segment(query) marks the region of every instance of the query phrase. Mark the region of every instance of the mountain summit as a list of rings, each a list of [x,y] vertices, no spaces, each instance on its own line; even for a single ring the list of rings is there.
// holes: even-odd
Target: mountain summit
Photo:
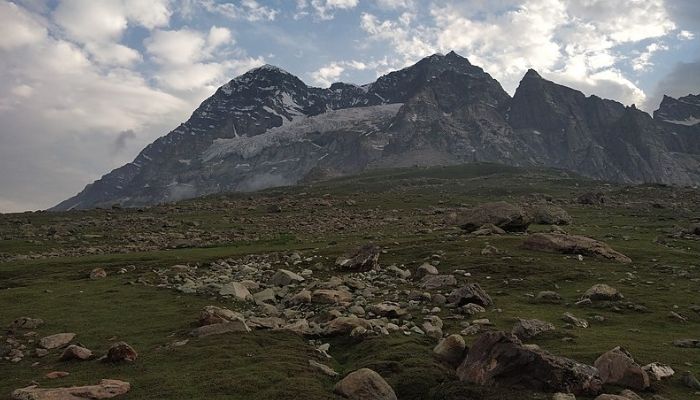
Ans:
[[[483,161],[519,166],[541,165],[566,169],[592,178],[631,183],[653,182],[681,185],[700,184],[700,95],[674,99],[667,96],[653,116],[614,101],[591,96],[544,79],[536,71],[528,69],[512,99],[492,76],[454,52],[426,57],[410,67],[384,75],[372,83],[361,86],[338,82],[325,89],[310,87],[294,75],[272,65],[260,66],[226,83],[200,105],[187,121],[146,147],[133,161],[108,173],[75,196],[55,206],[54,210],[82,209],[119,204],[126,206],[150,205],[226,191],[247,191],[354,173],[370,168],[422,165],[446,165]]]

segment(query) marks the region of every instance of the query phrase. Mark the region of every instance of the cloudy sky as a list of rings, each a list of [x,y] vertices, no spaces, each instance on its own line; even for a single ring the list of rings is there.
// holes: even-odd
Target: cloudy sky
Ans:
[[[220,85],[251,68],[266,63],[277,65],[295,74],[310,85],[327,86],[336,80],[364,84],[389,71],[407,66],[430,54],[454,50],[489,72],[512,94],[525,71],[532,66],[548,79],[650,111],[657,107],[662,93],[678,96],[700,92],[700,0],[309,0],[50,0],[0,0],[0,213],[47,208],[72,195],[108,171],[133,159],[141,148],[187,119],[196,106]]]

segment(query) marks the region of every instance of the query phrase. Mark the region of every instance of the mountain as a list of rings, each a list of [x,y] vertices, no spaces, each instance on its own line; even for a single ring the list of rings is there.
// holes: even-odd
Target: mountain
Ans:
[[[270,64],[256,68],[226,83],[200,105],[186,122],[146,147],[133,161],[108,173],[75,196],[55,206],[53,210],[81,209],[118,204],[129,206],[149,205],[226,191],[249,191],[356,173],[371,168],[423,165],[447,165],[485,161],[517,166],[547,166],[569,170],[598,179],[629,183],[653,182],[681,185],[700,184],[700,96],[665,97],[653,118],[640,110],[571,89],[542,78],[535,70],[527,71],[512,99],[493,77],[454,52],[432,55],[407,68],[384,75],[372,83],[361,86],[338,82],[325,89],[310,87],[295,76]]]

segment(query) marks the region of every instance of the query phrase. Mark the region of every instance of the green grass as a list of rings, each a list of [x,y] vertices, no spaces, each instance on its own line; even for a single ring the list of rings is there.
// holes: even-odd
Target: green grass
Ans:
[[[625,346],[641,364],[656,361],[669,364],[679,373],[687,369],[700,376],[700,349],[679,349],[670,344],[676,338],[698,338],[700,319],[688,306],[700,304],[700,240],[668,238],[667,234],[700,214],[699,193],[695,190],[656,186],[626,187],[602,184],[559,172],[536,169],[524,170],[488,164],[464,166],[376,171],[296,188],[278,188],[250,194],[217,195],[143,210],[100,210],[63,213],[31,213],[0,216],[0,278],[0,325],[20,316],[40,317],[47,323],[38,330],[39,336],[65,331],[76,332],[78,341],[102,355],[114,340],[126,340],[140,352],[140,358],[132,365],[107,365],[96,361],[61,363],[56,350],[44,359],[28,357],[18,364],[0,361],[0,397],[35,381],[46,387],[95,383],[103,378],[124,379],[133,385],[126,399],[332,399],[335,381],[308,367],[309,358],[329,364],[342,374],[363,367],[373,368],[387,379],[401,399],[544,399],[545,395],[471,386],[457,381],[454,372],[432,358],[433,339],[399,334],[368,339],[330,338],[332,360],[322,360],[305,339],[288,333],[260,331],[191,340],[186,346],[171,348],[167,345],[186,336],[204,305],[212,304],[238,308],[236,303],[137,284],[138,278],[155,268],[179,264],[203,264],[218,259],[273,252],[301,251],[305,255],[315,254],[329,260],[315,273],[324,278],[332,275],[332,259],[371,239],[386,249],[379,262],[414,268],[439,251],[444,254],[438,267],[442,271],[465,270],[493,296],[496,305],[485,314],[499,329],[510,330],[516,317],[542,319],[555,323],[559,333],[533,341],[547,350],[588,363],[614,346]],[[618,264],[587,257],[581,262],[572,257],[522,250],[523,235],[479,238],[464,236],[448,221],[451,208],[496,200],[530,204],[543,195],[551,196],[573,216],[574,223],[567,231],[600,239],[633,259],[633,264]],[[647,313],[601,307],[578,307],[573,304],[589,286],[599,282],[609,283],[625,294],[625,300],[649,308]],[[695,396],[676,378],[653,386],[652,391],[677,400]],[[589,329],[562,330],[561,314],[568,311],[580,317],[605,316],[605,322],[593,322]],[[602,206],[582,206],[572,200],[585,191],[604,191],[608,202]],[[559,304],[538,304],[529,297],[539,291],[556,289],[565,299]],[[173,249],[173,242],[194,229],[207,238],[194,246]],[[106,280],[89,281],[86,274],[94,267],[104,267],[111,273]],[[158,238],[146,248],[121,252],[137,238]],[[460,332],[459,321],[446,318],[450,310],[442,309],[446,332]],[[71,376],[50,382],[43,375],[52,370],[69,370]],[[50,248],[56,255],[46,258],[19,260],[14,256],[48,253]],[[687,323],[676,322],[667,317],[671,309],[690,317]],[[68,232],[56,240],[45,235],[52,226]],[[480,252],[489,243],[502,253],[485,257]],[[281,204],[282,213],[267,213],[268,204]],[[135,265],[134,271],[121,275],[115,273],[120,267]],[[316,205],[323,198],[332,202],[332,207]],[[547,226],[532,226],[531,231],[547,231]],[[658,236],[667,243],[655,243]]]

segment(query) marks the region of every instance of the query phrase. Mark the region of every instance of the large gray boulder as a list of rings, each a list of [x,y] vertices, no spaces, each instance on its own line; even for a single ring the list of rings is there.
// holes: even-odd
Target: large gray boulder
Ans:
[[[397,400],[397,396],[389,384],[376,372],[368,368],[362,368],[349,374],[335,385],[334,392],[350,400]]]
[[[553,252],[567,254],[578,254],[602,258],[623,263],[630,263],[631,259],[623,254],[614,250],[608,245],[604,243],[588,237],[555,233],[536,233],[528,236],[523,243],[523,248],[536,251]]]
[[[495,202],[482,204],[469,210],[462,212],[458,217],[458,225],[467,232],[472,232],[487,224],[492,224],[508,232],[521,232],[526,230],[531,221],[529,217],[523,208],[506,202]]]
[[[486,386],[495,386],[546,392],[563,392],[590,396],[599,394],[602,387],[602,382],[595,368],[566,358],[553,355],[536,347],[524,346],[518,338],[511,334],[503,332],[486,332],[481,335],[472,346],[464,360],[457,370],[457,376],[463,381]]]

